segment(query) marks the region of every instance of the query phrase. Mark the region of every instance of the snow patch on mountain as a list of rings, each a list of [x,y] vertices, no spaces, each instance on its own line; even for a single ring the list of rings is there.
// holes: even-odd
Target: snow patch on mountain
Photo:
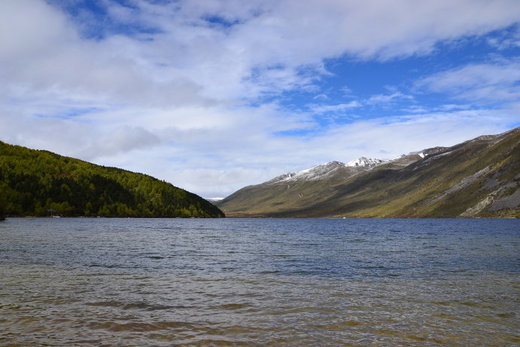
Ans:
[[[351,167],[364,167],[371,168],[381,164],[385,162],[384,160],[372,158],[361,157],[357,159],[346,163],[346,166]]]
[[[308,181],[319,180],[329,175],[334,172],[340,168],[345,167],[344,163],[336,161],[332,161],[324,164],[318,165],[314,167],[307,169],[301,171],[288,173],[277,177],[268,182],[273,183],[284,182],[301,180]]]
[[[333,174],[338,170],[346,168],[362,169],[370,169],[384,162],[384,160],[361,157],[359,159],[345,163],[337,161],[333,161],[315,166],[311,168],[296,172],[287,173],[277,177],[265,183],[275,183],[301,181],[315,181],[323,179]]]

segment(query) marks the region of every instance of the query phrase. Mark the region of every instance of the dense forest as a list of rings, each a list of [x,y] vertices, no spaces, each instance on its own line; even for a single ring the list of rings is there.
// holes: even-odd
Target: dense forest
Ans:
[[[196,195],[149,176],[114,168],[100,166],[76,159],[62,156],[46,151],[29,149],[24,147],[11,145],[0,142],[0,220],[2,215],[13,216],[58,216],[147,217],[225,217],[218,208]]]

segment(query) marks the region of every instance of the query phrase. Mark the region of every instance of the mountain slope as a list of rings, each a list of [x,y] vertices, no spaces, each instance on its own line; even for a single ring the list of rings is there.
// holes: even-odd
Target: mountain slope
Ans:
[[[436,147],[402,157],[392,161],[375,163],[371,165],[349,167],[344,164],[328,174],[321,175],[320,179],[287,181],[273,180],[257,185],[246,187],[232,194],[217,204],[230,216],[317,217],[478,217],[516,216],[519,212],[520,196],[520,127],[504,134],[480,137],[452,147]]]
[[[146,217],[222,217],[225,215],[218,208],[196,195],[149,176],[114,168],[104,167],[45,151],[34,150],[18,146],[9,145],[0,141],[0,215],[4,214],[14,216],[46,216],[52,214],[68,216]]]
[[[246,187],[236,192],[230,196],[218,202],[216,206],[221,206],[231,212],[233,216],[273,216],[280,212],[297,211],[327,198],[335,193],[335,186],[354,176],[371,169],[369,166],[351,166],[338,162],[330,162],[315,167],[295,173],[289,173],[275,178],[262,184]]]

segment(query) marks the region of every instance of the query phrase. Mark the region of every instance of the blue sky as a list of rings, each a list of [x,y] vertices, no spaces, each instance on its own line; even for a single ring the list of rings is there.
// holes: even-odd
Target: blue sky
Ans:
[[[484,134],[497,133],[520,126],[520,0],[357,1],[339,0],[202,0],[156,1],[146,0],[4,0],[0,2],[0,108],[0,141],[44,149],[98,163],[146,173],[206,197],[223,197],[244,186],[264,181],[285,172],[300,170],[331,160],[347,161],[363,156],[391,159],[405,153],[439,145],[451,145]]]

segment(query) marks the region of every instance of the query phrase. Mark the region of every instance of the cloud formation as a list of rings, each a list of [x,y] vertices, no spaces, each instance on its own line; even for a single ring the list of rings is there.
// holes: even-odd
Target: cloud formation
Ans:
[[[161,2],[134,0],[123,3],[108,0],[97,2],[94,10],[82,0],[5,0],[0,2],[0,97],[0,140],[37,148],[42,148],[108,165],[114,165],[151,174],[208,197],[226,195],[246,184],[256,183],[281,173],[311,166],[327,160],[349,160],[362,155],[388,157],[434,145],[450,144],[486,132],[502,131],[516,123],[512,110],[517,110],[519,66],[517,58],[509,57],[441,69],[413,83],[410,93],[395,89],[388,93],[377,92],[363,97],[350,96],[341,100],[329,100],[324,93],[323,83],[336,75],[328,61],[378,64],[435,55],[446,43],[455,46],[486,36],[490,47],[514,47],[516,31],[509,29],[520,22],[520,3],[515,0],[411,1],[282,0],[220,0]],[[413,94],[425,93],[450,94],[445,104],[458,100],[480,107],[464,110],[420,106]],[[417,111],[411,116],[396,108],[389,114],[367,118],[363,109],[405,101]],[[298,102],[287,101],[288,94],[302,92],[315,96]],[[342,122],[324,126],[323,120],[328,116],[342,115]]]
[[[507,60],[501,59],[499,61],[487,63],[471,64],[458,68],[440,72],[417,82],[417,86],[421,88],[426,88],[431,91],[439,93],[448,93],[455,99],[469,100],[473,102],[506,101],[520,101],[520,59]]]

